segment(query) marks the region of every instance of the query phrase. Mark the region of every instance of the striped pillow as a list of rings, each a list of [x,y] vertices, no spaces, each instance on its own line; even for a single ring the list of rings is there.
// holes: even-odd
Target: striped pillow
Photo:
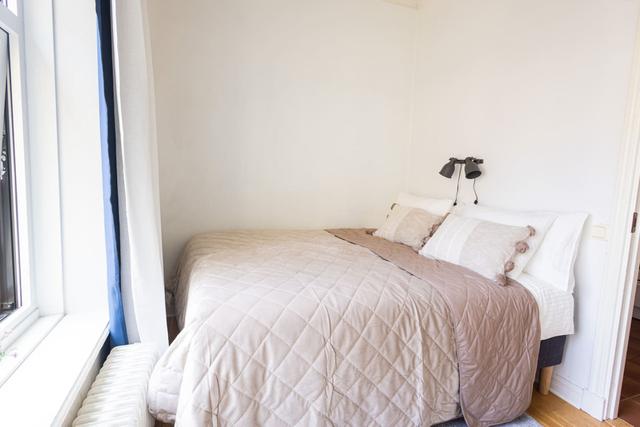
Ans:
[[[520,227],[494,223],[473,218],[468,218],[451,214],[439,227],[437,231],[420,252],[421,255],[445,261],[468,268],[502,285],[506,285],[507,281],[506,274],[514,268],[514,259],[518,254],[526,252],[528,248],[527,239],[535,234],[535,230],[531,227]]]
[[[390,241],[404,244],[411,247],[416,251],[420,249],[428,238],[433,234],[435,227],[442,223],[443,217],[435,215],[421,209],[394,204],[383,226],[374,232],[374,236],[380,237]]]

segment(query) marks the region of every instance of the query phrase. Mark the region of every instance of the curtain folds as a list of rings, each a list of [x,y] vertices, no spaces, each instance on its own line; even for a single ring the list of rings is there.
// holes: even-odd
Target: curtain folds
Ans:
[[[116,129],[114,105],[112,56],[112,43],[110,5],[109,0],[96,0],[96,9],[98,25],[98,58],[100,119],[104,208],[105,212],[105,231],[107,250],[108,297],[110,321],[109,325],[110,333],[110,345],[114,347],[128,343],[123,306],[121,295],[119,247],[119,215],[116,162]]]
[[[155,343],[160,351],[168,346],[165,305],[160,222],[154,92],[150,45],[146,16],[146,3],[142,0],[112,0],[115,87],[116,91],[116,106],[119,207],[120,213],[121,275],[124,312],[129,341]]]

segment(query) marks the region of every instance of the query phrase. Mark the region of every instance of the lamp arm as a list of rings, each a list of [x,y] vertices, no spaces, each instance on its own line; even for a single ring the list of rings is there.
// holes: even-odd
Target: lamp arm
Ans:
[[[460,159],[452,157],[449,160],[454,162],[454,164],[465,164],[466,160],[469,159],[475,163],[478,164],[482,164],[484,163],[484,159],[472,157],[468,157],[464,159]]]

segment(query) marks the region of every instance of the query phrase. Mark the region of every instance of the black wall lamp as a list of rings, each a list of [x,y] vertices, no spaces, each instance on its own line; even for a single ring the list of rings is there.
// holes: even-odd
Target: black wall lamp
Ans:
[[[478,165],[484,163],[483,159],[471,157],[466,157],[463,161],[463,159],[452,158],[441,168],[440,175],[447,178],[452,178],[455,171],[456,165],[464,165],[465,175],[466,179],[474,179],[473,188],[475,196],[474,204],[478,204],[478,198],[475,186],[475,181],[482,173]],[[454,205],[455,207],[457,204],[457,200],[459,191],[460,179],[462,171],[462,167],[460,167],[457,181],[456,194]]]

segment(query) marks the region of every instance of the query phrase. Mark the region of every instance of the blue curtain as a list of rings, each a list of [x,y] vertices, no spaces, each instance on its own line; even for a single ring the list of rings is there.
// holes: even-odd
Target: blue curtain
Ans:
[[[117,178],[117,170],[115,126],[115,109],[113,77],[111,19],[110,0],[96,0],[96,6],[98,29],[98,50],[100,105],[101,138],[104,204],[105,210],[105,224],[108,265],[108,291],[110,322],[110,343],[111,347],[123,345],[128,343],[121,293],[120,271],[119,218]]]

